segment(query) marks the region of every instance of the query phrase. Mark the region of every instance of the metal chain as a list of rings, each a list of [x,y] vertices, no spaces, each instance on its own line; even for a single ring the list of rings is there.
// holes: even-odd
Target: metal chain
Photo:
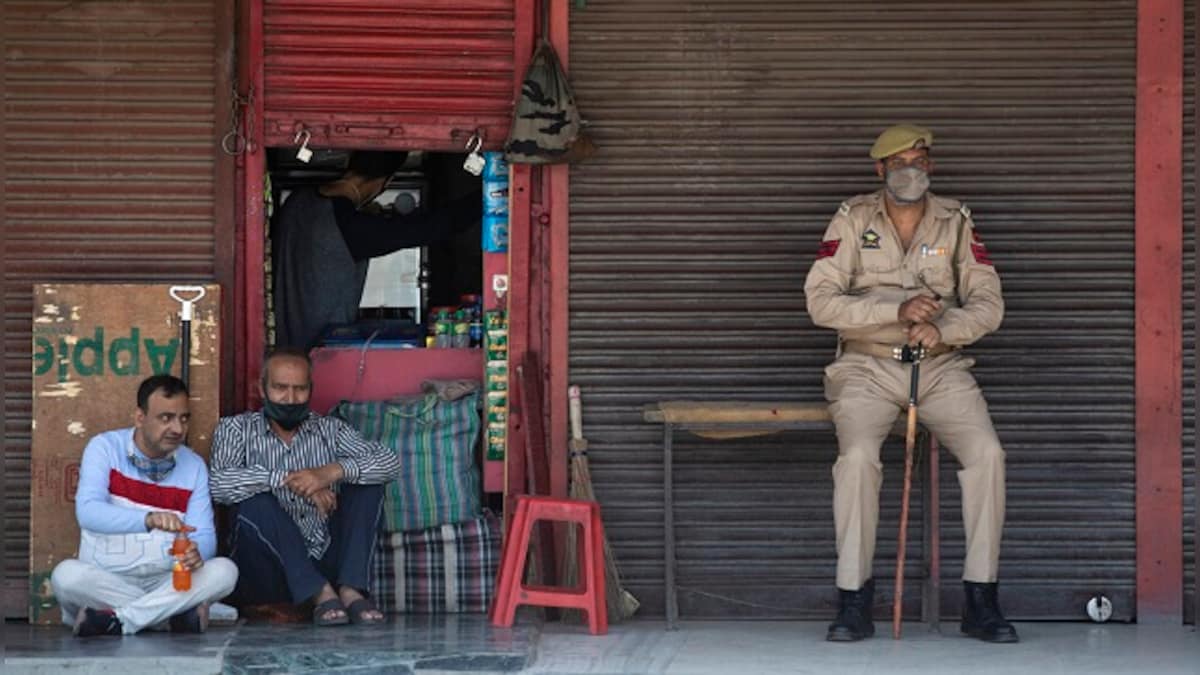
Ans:
[[[229,129],[222,139],[221,144],[222,150],[227,154],[233,156],[244,154],[250,144],[250,140],[243,131],[243,128],[249,130],[253,128],[254,118],[253,102],[254,98],[254,92],[252,86],[245,97],[241,96],[237,91],[235,84],[231,93],[231,100]],[[244,127],[240,124],[243,110],[246,111],[246,123]]]

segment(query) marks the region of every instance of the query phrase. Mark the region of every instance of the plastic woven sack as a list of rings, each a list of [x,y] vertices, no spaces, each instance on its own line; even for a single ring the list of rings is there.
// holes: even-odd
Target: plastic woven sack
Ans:
[[[363,435],[395,450],[400,457],[401,471],[398,479],[387,485],[384,504],[385,528],[390,532],[421,530],[470,520],[479,516],[481,509],[481,479],[475,460],[475,445],[480,432],[479,393],[475,392],[455,401],[444,401],[433,394],[417,397],[368,402],[341,402],[332,413],[356,428]]]

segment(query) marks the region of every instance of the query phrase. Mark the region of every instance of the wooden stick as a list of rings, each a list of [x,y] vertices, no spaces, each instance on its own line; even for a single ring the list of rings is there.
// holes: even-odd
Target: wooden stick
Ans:
[[[917,406],[910,403],[907,420],[904,475],[895,576],[895,587],[893,607],[893,639],[901,639],[903,587],[907,537],[907,529],[911,489],[911,480],[915,446],[917,415]]]
[[[918,412],[917,407],[919,384],[919,365],[924,352],[923,347],[918,346],[912,349],[912,362],[905,443],[905,466],[896,565],[893,606],[893,638],[899,640],[901,635],[904,570],[907,540],[907,529],[911,490],[911,479],[916,441]]]

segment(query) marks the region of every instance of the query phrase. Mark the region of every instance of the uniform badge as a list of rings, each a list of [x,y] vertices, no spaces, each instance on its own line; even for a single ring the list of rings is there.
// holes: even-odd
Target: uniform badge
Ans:
[[[872,229],[868,229],[862,234],[861,245],[861,249],[881,249],[881,237]]]
[[[983,265],[994,266],[994,264],[987,249],[978,232],[973,230],[972,233],[972,241],[970,244],[972,255],[976,262]]]
[[[840,239],[835,240],[830,240],[822,241],[818,249],[816,260],[820,260],[824,258],[835,256],[840,244]]]

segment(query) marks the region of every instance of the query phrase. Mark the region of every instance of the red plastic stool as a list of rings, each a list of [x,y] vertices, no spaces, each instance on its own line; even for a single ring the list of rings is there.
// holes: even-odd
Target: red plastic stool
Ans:
[[[603,552],[604,533],[598,503],[588,501],[521,495],[517,500],[509,538],[505,541],[491,618],[493,626],[512,627],[518,605],[529,605],[579,609],[587,615],[589,632],[595,635],[607,634],[607,620]],[[578,537],[579,581],[575,588],[540,586],[527,586],[522,583],[533,526],[539,520],[576,523],[582,528],[582,536]]]

